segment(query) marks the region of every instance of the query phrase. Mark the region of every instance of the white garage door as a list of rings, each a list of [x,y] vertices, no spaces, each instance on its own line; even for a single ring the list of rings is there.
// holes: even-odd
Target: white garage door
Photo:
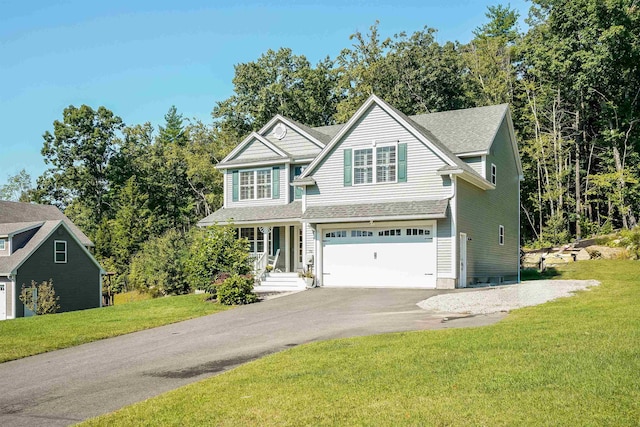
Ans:
[[[323,231],[323,286],[388,287],[436,287],[436,244],[433,238],[433,225],[426,226],[343,229]]]

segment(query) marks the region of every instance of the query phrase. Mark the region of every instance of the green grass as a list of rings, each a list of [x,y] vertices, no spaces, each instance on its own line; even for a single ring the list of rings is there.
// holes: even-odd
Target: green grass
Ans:
[[[89,342],[202,316],[224,310],[230,307],[205,301],[205,295],[186,295],[134,302],[109,307],[26,318],[21,318],[0,322],[0,362],[16,359],[49,351],[73,346]]]
[[[127,292],[120,293],[114,294],[114,305],[119,305],[128,303],[132,302],[141,301],[152,299],[151,295],[147,293],[143,293],[135,290]]]
[[[306,345],[263,358],[221,375],[193,384],[89,421],[87,425],[262,425],[481,425],[500,426],[523,425],[639,425],[640,418],[640,263],[633,261],[588,261],[557,268],[558,278],[599,279],[602,285],[571,298],[564,298],[539,306],[517,310],[496,325],[481,328],[415,332],[336,340]]]

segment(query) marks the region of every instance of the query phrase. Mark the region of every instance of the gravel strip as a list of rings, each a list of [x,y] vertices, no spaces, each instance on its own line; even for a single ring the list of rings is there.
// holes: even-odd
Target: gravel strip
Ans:
[[[599,285],[599,281],[591,280],[541,280],[537,281],[528,281],[513,285],[504,285],[468,291],[444,294],[432,297],[417,304],[421,308],[432,312],[447,313],[486,314],[500,312],[507,312],[513,309],[541,304],[558,298],[572,296],[576,291]]]

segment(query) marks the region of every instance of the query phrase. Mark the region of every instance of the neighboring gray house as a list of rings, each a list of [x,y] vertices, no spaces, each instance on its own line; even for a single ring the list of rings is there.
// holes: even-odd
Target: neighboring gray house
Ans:
[[[38,283],[52,279],[57,296],[59,296],[60,312],[100,307],[102,299],[102,278],[103,270],[87,248],[93,245],[86,235],[78,228],[55,206],[50,206],[16,202],[0,201],[0,320],[10,319],[25,316],[24,306],[18,298],[23,284],[30,285],[32,280]]]
[[[461,287],[478,282],[519,281],[519,205],[522,170],[508,104],[420,115],[408,117],[373,94],[344,125],[310,128],[278,115],[257,132],[251,134],[216,166],[224,171],[224,206],[199,222],[200,226],[233,222],[239,229],[239,236],[249,239],[253,252],[277,257],[276,267],[283,272],[296,272],[311,264],[319,286],[448,288]]]

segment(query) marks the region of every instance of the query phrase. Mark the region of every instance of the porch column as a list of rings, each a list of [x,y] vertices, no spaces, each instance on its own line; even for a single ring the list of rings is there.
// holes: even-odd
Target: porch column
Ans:
[[[264,253],[269,254],[269,234],[271,233],[272,227],[259,227],[260,231],[263,233],[264,249]]]
[[[285,225],[285,249],[284,253],[285,257],[285,269],[286,273],[291,271],[290,258],[291,260],[290,233],[290,225]]]

